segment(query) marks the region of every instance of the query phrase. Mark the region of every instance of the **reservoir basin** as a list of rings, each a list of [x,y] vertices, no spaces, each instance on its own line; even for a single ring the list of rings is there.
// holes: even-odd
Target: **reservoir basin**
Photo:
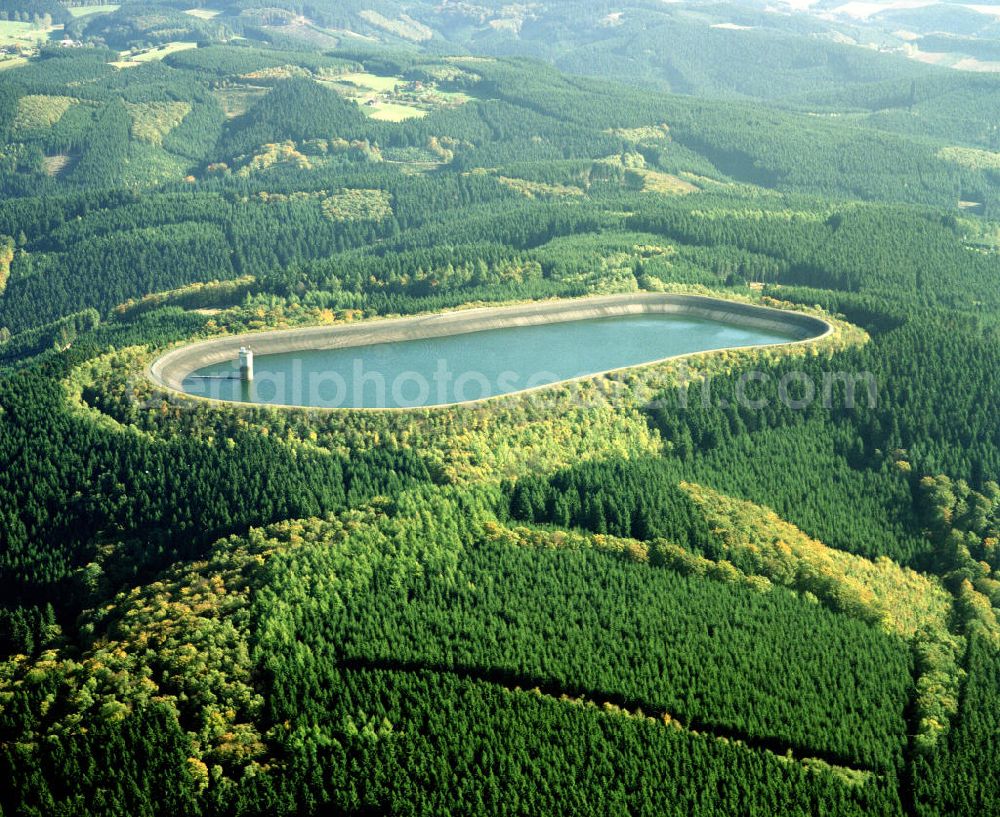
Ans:
[[[644,314],[577,320],[530,326],[517,326],[452,335],[333,349],[309,350],[256,356],[253,382],[240,381],[237,359],[197,368],[184,379],[182,389],[190,395],[238,402],[330,408],[416,408],[479,400],[609,371],[646,364],[678,355],[726,348],[783,343],[797,338],[791,334],[690,317]]]
[[[245,404],[332,409],[416,409],[472,402],[542,388],[549,384],[590,377],[698,352],[813,341],[834,331],[828,321],[805,313],[705,295],[641,292],[461,309],[438,313],[222,336],[178,346],[151,362],[145,374],[154,384],[176,395]],[[241,346],[254,351],[253,382],[240,380],[238,360]]]

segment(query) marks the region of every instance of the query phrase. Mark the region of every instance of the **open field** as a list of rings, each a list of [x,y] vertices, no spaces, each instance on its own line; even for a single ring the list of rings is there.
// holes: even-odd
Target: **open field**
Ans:
[[[373,119],[390,122],[401,122],[409,119],[422,117],[436,107],[463,104],[471,99],[469,95],[459,92],[441,92],[432,84],[425,86],[419,83],[408,83],[400,77],[378,75],[366,72],[350,72],[338,75],[326,81],[340,93],[353,100],[363,107],[364,112]]]
[[[243,114],[261,97],[267,93],[267,88],[256,86],[246,85],[244,86],[234,86],[223,89],[218,89],[213,92],[222,108],[227,118],[234,118]]]
[[[209,20],[213,19],[221,13],[219,10],[200,8],[193,8],[185,11],[185,13],[193,17],[204,20]]]
[[[133,52],[122,52],[122,59],[111,63],[117,67],[122,68],[133,67],[148,62],[161,60],[168,55],[181,51],[197,47],[197,43],[186,41],[179,41]]]
[[[13,45],[32,46],[50,39],[53,32],[62,31],[63,25],[44,27],[38,26],[30,22],[23,22],[0,20],[0,46],[9,46]]]
[[[392,20],[373,10],[365,10],[360,12],[360,16],[368,23],[394,36],[414,42],[421,42],[431,39],[433,35],[431,29],[403,13],[397,20]]]
[[[388,102],[376,102],[364,109],[371,118],[382,121],[395,122],[401,122],[413,118],[419,118],[427,115],[427,111],[412,106]]]
[[[386,92],[393,91],[403,80],[398,77],[386,77],[364,72],[353,72],[340,75],[334,78],[337,81],[354,85],[362,91],[371,92]]]
[[[403,82],[401,78],[381,76],[365,72],[352,72],[339,75],[330,81],[343,94],[345,85],[352,87],[345,94],[363,107],[363,111],[370,117],[381,121],[400,122],[413,118],[418,118],[426,115],[426,111],[413,106],[385,100],[381,95],[394,93]]]
[[[639,172],[643,180],[642,192],[651,192],[666,195],[682,195],[699,191],[698,187],[690,182],[673,175],[653,170],[644,170]]]
[[[169,43],[149,49],[141,51],[131,58],[133,60],[137,62],[148,62],[162,59],[170,54],[197,47],[197,43],[186,41],[178,41]]]
[[[984,73],[993,73],[1000,72],[1000,62],[994,61],[982,60],[957,52],[940,52],[922,51],[917,46],[907,44],[901,52],[910,59],[926,64],[950,68],[955,70]]]
[[[72,157],[66,154],[55,154],[57,155],[43,157],[43,166],[46,173],[50,176],[57,176],[65,171],[68,166],[72,163]]]
[[[326,29],[302,18],[298,18],[282,25],[262,25],[262,30],[276,33],[299,40],[302,44],[314,49],[327,49],[336,47],[339,43],[339,38]]]
[[[329,28],[325,30],[336,36],[345,38],[349,40],[360,41],[371,43],[376,43],[378,42],[377,38],[361,34],[348,29],[336,28]]]
[[[119,4],[98,4],[96,5],[72,6],[66,9],[73,17],[78,18],[91,15],[111,13],[118,10]]]

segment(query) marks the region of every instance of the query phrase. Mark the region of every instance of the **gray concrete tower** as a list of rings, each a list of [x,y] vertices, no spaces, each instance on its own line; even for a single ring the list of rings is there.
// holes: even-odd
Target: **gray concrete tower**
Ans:
[[[254,379],[253,351],[248,347],[241,346],[239,352],[240,374],[241,380],[249,382]]]

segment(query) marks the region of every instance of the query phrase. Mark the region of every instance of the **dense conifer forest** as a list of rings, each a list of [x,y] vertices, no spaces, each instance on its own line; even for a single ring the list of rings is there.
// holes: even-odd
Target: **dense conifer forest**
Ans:
[[[0,815],[550,815],[554,814],[1000,816],[1000,74],[938,67],[846,41],[864,30],[748,4],[378,2],[68,5],[50,0],[2,0],[0,26],[50,28],[48,40],[0,57]],[[186,342],[261,330],[340,324],[468,307],[641,291],[696,293],[823,316],[833,331],[812,343],[709,352],[474,405],[392,412],[294,409],[189,400],[155,386],[145,371],[162,352]],[[984,28],[961,46],[987,60],[991,34]]]

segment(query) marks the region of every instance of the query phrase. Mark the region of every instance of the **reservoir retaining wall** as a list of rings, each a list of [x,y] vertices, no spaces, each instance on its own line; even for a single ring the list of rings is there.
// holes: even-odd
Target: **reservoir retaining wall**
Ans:
[[[649,313],[694,317],[790,335],[797,340],[817,339],[832,331],[832,326],[820,318],[798,312],[703,296],[668,293],[630,293],[624,294],[546,301],[498,307],[480,307],[428,315],[366,321],[357,323],[268,331],[221,337],[180,347],[161,356],[148,367],[147,374],[154,383],[171,390],[183,391],[183,380],[196,369],[230,360],[236,360],[241,346],[250,346],[257,356],[301,351],[334,349],[462,334],[486,330]]]

